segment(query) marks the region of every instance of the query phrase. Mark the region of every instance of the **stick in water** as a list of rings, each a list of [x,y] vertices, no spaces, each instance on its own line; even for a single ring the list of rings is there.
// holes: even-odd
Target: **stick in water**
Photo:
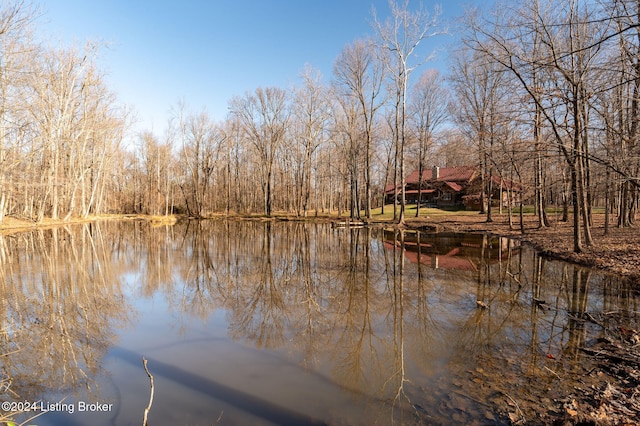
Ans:
[[[147,418],[153,402],[154,390],[154,381],[153,377],[150,373],[147,366],[147,361],[148,360],[143,357],[142,359],[144,368],[150,380],[150,397],[148,405],[145,410],[144,413],[143,426],[147,426]]]

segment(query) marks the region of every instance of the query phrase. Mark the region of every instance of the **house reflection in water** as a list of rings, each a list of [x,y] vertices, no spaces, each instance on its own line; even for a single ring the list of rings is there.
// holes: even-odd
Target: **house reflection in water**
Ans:
[[[404,255],[410,262],[427,266],[436,269],[443,269],[465,271],[478,271],[482,262],[492,264],[506,260],[515,253],[519,252],[519,242],[508,238],[492,236],[485,234],[459,233],[425,233],[417,231],[404,232],[404,242],[399,233],[392,231],[384,231],[384,245],[386,249],[400,248],[404,247]]]

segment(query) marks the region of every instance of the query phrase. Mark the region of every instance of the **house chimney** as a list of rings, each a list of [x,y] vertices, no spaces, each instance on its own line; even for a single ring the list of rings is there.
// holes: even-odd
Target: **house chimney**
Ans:
[[[433,166],[432,171],[432,180],[435,180],[439,179],[440,175],[440,168],[437,166]]]

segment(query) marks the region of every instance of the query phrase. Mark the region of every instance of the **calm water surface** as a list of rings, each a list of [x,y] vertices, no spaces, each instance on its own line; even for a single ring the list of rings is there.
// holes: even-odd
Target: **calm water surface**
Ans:
[[[542,260],[536,253],[509,240],[479,235],[434,235],[366,229],[333,229],[329,225],[282,222],[217,221],[180,223],[175,226],[154,228],[139,222],[90,224],[0,237],[0,290],[2,315],[1,400],[8,403],[0,414],[31,404],[31,411],[17,417],[20,421],[41,413],[31,424],[45,425],[64,424],[141,424],[150,396],[150,381],[142,365],[143,356],[154,379],[154,396],[148,424],[298,425],[443,424],[506,424],[508,407],[515,402],[551,400],[572,387],[586,368],[580,349],[603,332],[584,317],[613,313],[634,317],[640,300],[622,281],[562,263]]]

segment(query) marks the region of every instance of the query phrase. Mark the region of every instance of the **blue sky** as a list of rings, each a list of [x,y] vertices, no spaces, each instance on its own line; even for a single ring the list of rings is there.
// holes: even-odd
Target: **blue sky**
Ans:
[[[161,132],[166,126],[170,108],[182,99],[191,110],[206,108],[214,120],[225,120],[229,100],[235,95],[241,95],[258,87],[275,86],[287,88],[298,82],[298,76],[306,62],[320,70],[326,79],[330,80],[334,60],[345,45],[372,32],[371,25],[371,7],[375,7],[380,18],[388,16],[387,0],[146,0],[36,0],[43,15],[37,22],[40,34],[54,44],[84,43],[87,39],[103,41],[110,44],[102,53],[100,61],[107,74],[109,87],[116,92],[120,100],[135,109],[139,121],[137,128]],[[463,2],[448,1],[442,8],[446,18],[461,14]],[[446,57],[446,46],[451,40],[441,36],[432,47],[441,46],[440,60]],[[424,1],[425,8],[432,12],[435,2]]]

